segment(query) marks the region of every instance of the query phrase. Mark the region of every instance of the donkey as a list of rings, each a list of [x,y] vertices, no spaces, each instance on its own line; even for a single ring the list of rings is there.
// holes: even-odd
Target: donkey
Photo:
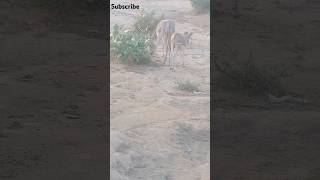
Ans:
[[[172,54],[174,54],[174,56],[173,60],[175,60],[178,53],[183,56],[183,65],[184,67],[184,62],[185,50],[189,44],[190,42],[191,36],[194,34],[191,32],[184,32],[183,34],[179,33],[173,33],[170,39],[171,46],[170,44]],[[169,69],[174,69],[174,64],[173,67]],[[170,60],[169,63],[170,64],[171,64]]]
[[[167,58],[169,55],[169,60],[170,62],[171,49],[170,38],[175,31],[175,21],[173,20],[161,20],[158,24],[156,28],[155,34],[156,32],[157,43],[159,43],[161,42],[163,46],[164,52],[163,51],[163,56],[165,56],[164,63],[165,65],[166,63]]]

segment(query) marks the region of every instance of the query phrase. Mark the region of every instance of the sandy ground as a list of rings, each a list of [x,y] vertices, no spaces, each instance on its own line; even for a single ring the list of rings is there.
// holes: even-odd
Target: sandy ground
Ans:
[[[104,20],[100,21],[100,26],[95,25],[98,13],[80,17],[71,17],[59,25],[51,21],[52,25],[47,25],[48,11],[44,9],[35,9],[29,6],[22,7],[18,2],[16,7],[11,7],[2,0],[0,6],[0,106],[0,180],[13,179],[21,180],[42,179],[54,180],[63,179],[73,179],[82,180],[107,178],[106,131],[107,110],[106,89],[106,66],[107,68],[105,45],[105,38],[96,38],[89,36],[93,29],[100,30],[100,34],[105,34],[105,28],[98,28],[104,24]],[[83,20],[85,19],[93,23],[88,23]],[[99,17],[106,17],[101,13]]]
[[[158,49],[151,65],[141,66],[129,66],[111,63],[111,172],[111,180],[129,179],[133,180],[137,179],[156,180],[172,179],[179,180],[207,180],[210,176],[209,168],[210,150],[210,126],[209,122],[210,110],[210,67],[209,54],[210,44],[209,31],[210,19],[208,15],[194,15],[189,0],[175,0],[173,1],[135,1],[135,4],[140,4],[145,10],[150,11],[154,10],[157,15],[165,14],[167,18],[176,19],[176,28],[178,32],[190,31],[194,32],[192,49],[187,50],[185,59],[186,67],[181,66],[182,62],[178,60],[178,66],[175,72],[170,71],[168,66],[162,65],[162,48]],[[134,22],[134,17],[140,13],[139,11],[122,11],[116,10],[111,13],[111,26],[117,23],[128,26]],[[189,93],[178,90],[175,82],[188,80],[199,84],[200,93]]]
[[[222,76],[217,72],[213,72],[213,95],[214,146],[213,175],[214,179],[261,180],[279,179],[298,180],[302,179],[315,180],[320,178],[319,169],[319,130],[320,124],[319,87],[319,64],[319,22],[320,4],[316,1],[292,1],[286,5],[286,1],[282,1],[280,5],[275,4],[275,0],[261,1],[245,0],[240,2],[240,11],[242,15],[239,19],[234,19],[227,13],[214,17],[213,32],[213,55],[222,58],[230,58],[230,49],[226,49],[224,44],[228,44],[238,55],[234,60],[242,61],[247,60],[251,51],[257,65],[262,66],[270,64],[285,63],[289,66],[290,76],[282,79],[282,83],[287,92],[297,94],[305,99],[308,103],[285,103],[271,104],[266,97],[257,97],[236,87],[224,88],[217,83]],[[225,4],[225,12],[230,10]],[[225,84],[229,83],[225,78]]]

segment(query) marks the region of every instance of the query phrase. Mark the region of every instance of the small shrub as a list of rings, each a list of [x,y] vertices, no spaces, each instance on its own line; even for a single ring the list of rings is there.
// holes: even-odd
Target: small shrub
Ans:
[[[192,6],[198,13],[203,12],[205,13],[210,11],[210,0],[191,0],[191,4]]]
[[[197,92],[199,91],[198,84],[193,83],[189,81],[184,81],[186,82],[177,82],[177,89],[184,91],[191,92]]]
[[[132,63],[139,64],[145,64],[149,62],[150,62],[152,53],[153,53],[154,49],[154,45],[152,39],[144,34],[145,33],[129,30],[124,30],[123,27],[119,26],[120,25],[115,25],[112,30],[110,37],[110,43],[111,47],[110,51],[113,58],[120,61],[120,62],[128,64]]]
[[[157,24],[164,18],[163,14],[161,17],[155,17],[155,13],[153,11],[151,12],[143,12],[137,19],[133,26],[134,31],[140,32],[150,36],[152,36],[155,31]]]

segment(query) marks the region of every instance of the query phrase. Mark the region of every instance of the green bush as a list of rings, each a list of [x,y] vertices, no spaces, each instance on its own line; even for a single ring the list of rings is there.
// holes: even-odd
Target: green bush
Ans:
[[[186,82],[177,82],[177,89],[184,91],[191,92],[197,92],[199,91],[198,84],[193,83],[189,81],[184,81]]]
[[[145,64],[149,62],[150,62],[152,53],[153,53],[154,49],[154,45],[152,40],[148,35],[147,37],[144,33],[130,30],[124,30],[123,27],[122,27],[118,25],[114,25],[111,32],[110,42],[111,48],[110,50],[112,57],[119,61],[123,63],[129,64],[133,63],[138,64]]]
[[[156,18],[154,12],[147,13],[143,12],[137,19],[130,30],[126,30],[121,26],[117,25],[113,26],[111,33],[110,42],[111,47],[110,51],[113,58],[114,59],[126,64],[134,63],[135,64],[145,64],[151,62],[151,57],[154,51],[155,47],[153,40],[153,36],[157,25],[162,18],[163,20],[163,16]]]
[[[210,0],[191,0],[191,4],[192,6],[198,13],[203,12],[205,13],[210,11]]]
[[[143,12],[137,19],[133,26],[134,31],[141,32],[150,36],[152,36],[155,31],[157,24],[164,18],[163,14],[161,17],[155,17],[155,13],[153,11],[151,12]]]

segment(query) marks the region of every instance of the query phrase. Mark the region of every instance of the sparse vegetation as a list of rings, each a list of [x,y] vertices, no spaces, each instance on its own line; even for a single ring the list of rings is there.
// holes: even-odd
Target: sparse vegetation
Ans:
[[[191,0],[192,7],[198,12],[198,13],[203,12],[205,13],[210,11],[210,0]]]
[[[188,81],[178,81],[177,84],[177,89],[184,91],[191,92],[198,92],[199,90],[198,86],[199,86],[198,84]]]

